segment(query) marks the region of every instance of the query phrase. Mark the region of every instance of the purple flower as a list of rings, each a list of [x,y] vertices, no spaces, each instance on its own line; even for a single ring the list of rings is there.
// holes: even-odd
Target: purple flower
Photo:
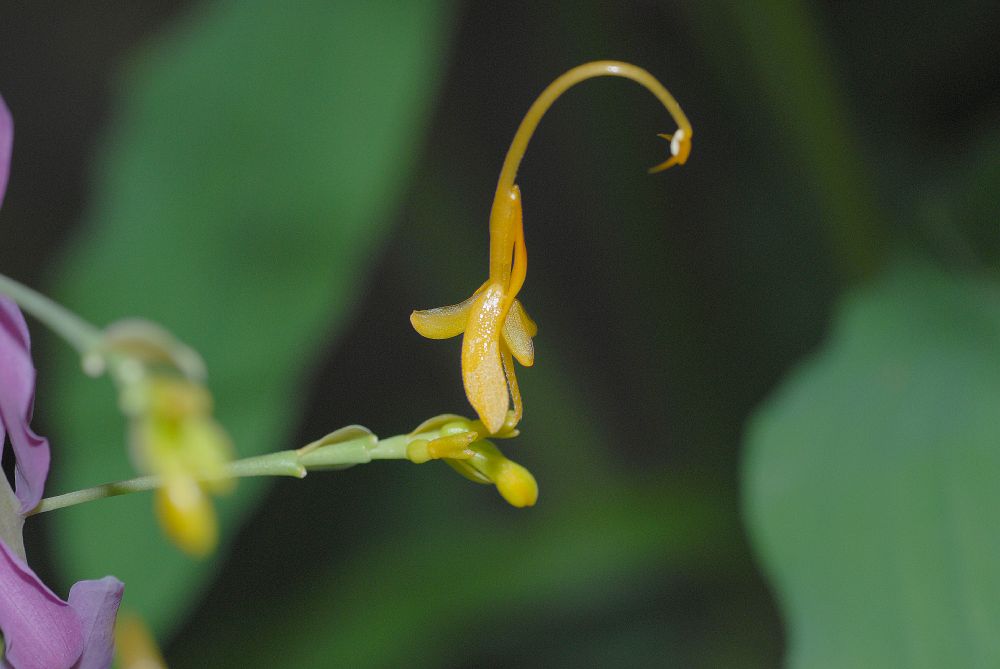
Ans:
[[[42,496],[50,461],[49,441],[30,430],[35,388],[35,372],[30,353],[30,339],[23,315],[14,303],[5,297],[0,297],[0,455],[9,435],[15,458],[15,491],[11,490],[5,477],[0,476],[0,630],[4,636],[5,655],[0,661],[0,669],[105,669],[110,666],[113,652],[113,628],[124,585],[114,577],[78,582],[71,589],[68,602],[62,600],[41,582],[25,561],[21,531],[24,516],[37,505]],[[7,108],[0,97],[0,205],[7,185],[14,124]]]

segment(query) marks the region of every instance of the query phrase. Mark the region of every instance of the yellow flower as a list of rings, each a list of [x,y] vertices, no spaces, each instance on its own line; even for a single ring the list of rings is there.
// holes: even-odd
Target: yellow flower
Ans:
[[[428,419],[407,436],[407,456],[412,462],[420,464],[432,460],[442,460],[465,477],[477,483],[493,484],[504,499],[513,506],[519,508],[534,506],[538,497],[538,486],[534,477],[526,468],[504,456],[493,443],[481,438],[482,424],[454,415],[446,414]],[[509,429],[496,434],[497,439],[517,436],[517,430]]]
[[[141,473],[158,477],[161,481],[155,494],[156,513],[166,535],[185,552],[200,557],[209,554],[217,544],[218,522],[209,493],[221,493],[232,489],[233,481],[226,473],[226,467],[233,457],[233,447],[227,434],[213,417],[211,396],[204,384],[205,368],[200,356],[158,325],[147,321],[131,319],[113,324],[106,329],[101,344],[85,357],[84,366],[93,375],[108,369],[118,386],[121,408],[129,419],[130,453],[133,463]]]
[[[185,378],[157,376],[144,381],[134,390],[142,395],[139,411],[133,416],[131,430],[131,451],[139,469],[161,477],[163,482],[156,492],[156,510],[161,526],[169,538],[185,552],[200,557],[209,554],[217,544],[218,527],[214,509],[207,492],[227,492],[234,483],[226,476],[225,467],[232,457],[232,446],[225,432],[212,417],[210,396],[205,388]]]
[[[489,279],[469,298],[460,304],[415,312],[411,316],[412,326],[423,336],[434,339],[448,338],[464,333],[462,352],[463,381],[470,402],[491,434],[499,432],[508,418],[509,397],[513,398],[514,409],[509,421],[510,428],[519,422],[522,412],[522,403],[513,365],[514,358],[527,367],[534,363],[533,337],[537,332],[537,327],[516,297],[526,277],[527,259],[523,230],[520,190],[514,185],[507,199],[507,207],[497,224],[491,227],[491,246]]]
[[[417,332],[428,338],[442,339],[464,334],[461,359],[463,381],[468,399],[490,434],[513,429],[521,419],[523,406],[513,364],[514,358],[527,367],[534,363],[533,338],[538,328],[528,316],[517,297],[526,277],[527,261],[520,190],[515,183],[516,173],[529,141],[543,115],[561,94],[577,83],[596,76],[616,76],[630,79],[644,86],[662,102],[677,123],[679,129],[671,135],[660,135],[670,142],[671,158],[650,169],[650,173],[663,171],[673,165],[685,163],[691,151],[692,129],[685,115],[669,92],[648,72],[631,64],[615,61],[597,61],[573,68],[551,83],[533,104],[518,128],[502,168],[490,216],[489,278],[471,297],[455,305],[413,312],[410,320]]]

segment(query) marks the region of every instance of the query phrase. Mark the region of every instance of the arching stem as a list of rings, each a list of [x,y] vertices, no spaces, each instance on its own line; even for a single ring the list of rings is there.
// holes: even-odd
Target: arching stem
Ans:
[[[634,65],[619,61],[596,61],[578,66],[561,75],[546,88],[528,110],[515,135],[505,158],[499,178],[490,218],[491,235],[496,227],[506,221],[510,204],[510,194],[514,186],[517,172],[531,138],[541,119],[554,102],[568,89],[585,80],[603,76],[617,76],[635,81],[651,92],[666,108],[677,125],[681,139],[689,144],[692,133],[691,125],[678,103],[665,87],[647,71]],[[677,142],[672,144],[672,153],[679,158],[680,148]]]

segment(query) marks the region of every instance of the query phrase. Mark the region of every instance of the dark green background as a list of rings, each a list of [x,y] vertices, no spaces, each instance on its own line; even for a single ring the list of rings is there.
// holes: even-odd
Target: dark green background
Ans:
[[[534,472],[542,488],[538,507],[519,511],[442,467],[384,463],[241,489],[225,506],[228,539],[214,560],[192,565],[160,538],[145,497],[108,501],[29,523],[31,561],[62,594],[73,580],[114,571],[128,580],[125,602],[157,627],[172,666],[777,666],[995,666],[998,623],[996,454],[1000,441],[1000,315],[996,186],[1000,179],[1000,12],[993,3],[806,2],[771,0],[758,3],[172,3],[34,4],[0,9],[0,87],[18,127],[11,183],[1,216],[1,271],[57,296],[98,324],[133,314],[159,319],[205,354],[220,413],[244,453],[295,447],[351,422],[391,436],[441,412],[469,412],[460,384],[457,342],[422,341],[407,325],[409,311],[460,301],[486,273],[487,213],[504,151],[529,103],[558,73],[587,60],[612,57],[643,65],[673,91],[696,129],[690,163],[652,178],[642,172],[664,158],[671,120],[643,89],[618,79],[587,82],[558,102],[542,124],[520,173],[530,265],[522,300],[540,325],[535,368],[519,373],[526,404],[523,434],[507,451]],[[54,441],[52,493],[127,475],[121,425],[109,384],[80,377],[65,347],[34,327],[39,378],[37,427]]]

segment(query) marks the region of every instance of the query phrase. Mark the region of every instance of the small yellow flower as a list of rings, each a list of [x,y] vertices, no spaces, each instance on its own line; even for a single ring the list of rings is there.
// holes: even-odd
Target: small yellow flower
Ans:
[[[520,508],[534,505],[538,497],[538,485],[531,473],[523,466],[509,459],[491,442],[481,438],[484,426],[481,422],[470,421],[460,416],[445,414],[425,421],[408,435],[407,456],[412,462],[419,464],[432,460],[442,460],[465,477],[478,483],[495,485],[502,497],[511,505]],[[500,431],[496,438],[508,438],[518,435],[515,429]]]
[[[630,79],[644,86],[662,102],[679,126],[675,133],[661,136],[670,142],[671,158],[648,170],[653,173],[687,161],[691,148],[692,129],[685,115],[669,92],[648,72],[631,64],[615,61],[597,61],[576,67],[562,75],[546,88],[530,108],[518,129],[504,162],[490,215],[489,278],[467,300],[455,305],[413,312],[410,320],[416,331],[427,338],[442,339],[464,334],[461,359],[463,381],[468,399],[490,434],[511,430],[521,419],[523,406],[513,364],[514,358],[527,367],[534,363],[533,339],[538,327],[527,314],[517,297],[526,277],[527,263],[520,189],[515,183],[516,173],[529,141],[543,115],[561,94],[577,83],[596,76],[616,76]]]
[[[119,389],[120,406],[129,420],[130,454],[137,471],[162,479],[155,496],[156,514],[165,533],[180,548],[191,555],[202,557],[211,552],[217,543],[218,524],[209,493],[222,493],[232,488],[233,482],[225,471],[233,455],[233,447],[226,433],[213,417],[211,396],[204,384],[205,367],[199,355],[156,324],[144,320],[130,319],[113,324],[106,329],[101,344],[85,357],[84,368],[93,375],[108,370]]]
[[[134,390],[143,396],[131,421],[131,451],[139,470],[162,477],[163,483],[156,493],[156,511],[162,528],[175,544],[189,554],[201,557],[211,552],[217,543],[218,527],[214,509],[206,491],[225,492],[232,488],[232,480],[226,476],[225,468],[232,456],[232,446],[225,432],[215,421],[211,413],[211,397],[201,385],[187,379],[176,377],[151,377]]]
[[[181,475],[174,475],[166,478],[164,484],[155,491],[155,506],[157,517],[164,532],[174,544],[193,557],[205,557],[213,551],[218,541],[218,525],[215,512],[208,495],[193,477]]]
[[[527,367],[534,363],[533,337],[537,332],[537,327],[516,297],[526,277],[527,257],[524,241],[520,190],[514,185],[507,199],[507,207],[496,226],[492,226],[489,279],[469,298],[460,304],[415,312],[411,316],[411,323],[418,333],[432,339],[448,338],[464,333],[462,352],[463,379],[468,398],[490,433],[500,432],[508,416],[509,397],[513,399],[514,410],[510,420],[511,427],[518,423],[522,414],[522,403],[513,365],[514,358]]]

